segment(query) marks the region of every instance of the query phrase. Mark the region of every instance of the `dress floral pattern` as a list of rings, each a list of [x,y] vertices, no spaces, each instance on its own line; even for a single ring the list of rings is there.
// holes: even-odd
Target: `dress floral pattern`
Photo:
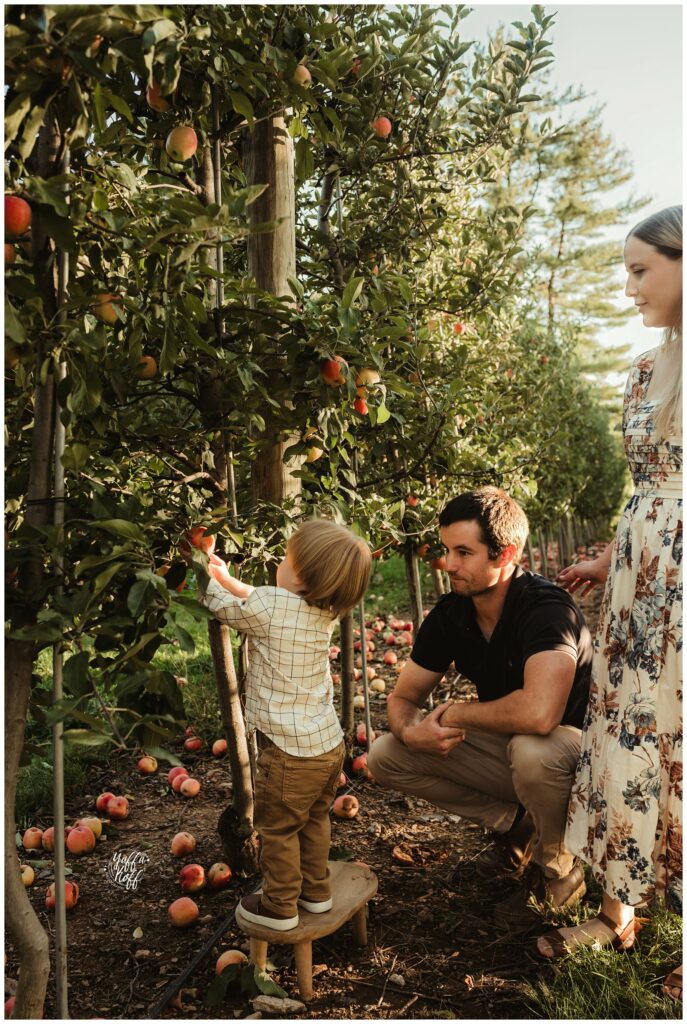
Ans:
[[[583,728],[582,751],[569,803],[566,842],[571,851],[590,864],[595,878],[610,896],[630,906],[645,903],[660,895],[679,913],[682,903],[682,688],[681,666],[682,626],[682,438],[659,439],[653,428],[654,402],[646,398],[657,349],[639,356],[631,368],[624,399],[623,424],[624,446],[636,489],[618,524],[594,648],[594,658],[590,699]]]

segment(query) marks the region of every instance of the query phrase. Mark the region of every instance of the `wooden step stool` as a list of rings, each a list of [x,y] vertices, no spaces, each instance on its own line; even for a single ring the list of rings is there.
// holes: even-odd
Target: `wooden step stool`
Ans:
[[[322,914],[312,914],[299,907],[299,925],[287,931],[280,931],[249,922],[235,921],[241,930],[250,937],[250,958],[257,966],[264,970],[266,965],[268,944],[293,944],[299,991],[302,999],[306,1001],[313,997],[312,963],[312,944],[314,940],[333,933],[349,920],[353,921],[354,937],[358,945],[363,946],[367,944],[367,902],[377,893],[378,883],[376,875],[368,868],[355,863],[335,861],[329,863],[333,901],[332,909]]]

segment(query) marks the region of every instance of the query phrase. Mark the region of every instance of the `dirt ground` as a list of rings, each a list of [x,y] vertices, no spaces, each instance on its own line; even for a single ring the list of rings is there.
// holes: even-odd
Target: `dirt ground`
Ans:
[[[298,1018],[355,1019],[517,1018],[533,1016],[524,999],[526,983],[542,976],[542,967],[529,956],[523,935],[503,936],[491,922],[491,906],[510,892],[510,883],[486,883],[475,874],[471,861],[489,842],[483,830],[424,802],[387,791],[371,782],[355,779],[349,788],[360,798],[360,813],[350,821],[333,818],[333,846],[368,864],[378,876],[380,890],[369,907],[368,946],[356,947],[350,924],[313,945],[315,997]],[[93,853],[81,859],[68,854],[68,864],[82,891],[77,906],[69,912],[69,1001],[71,1017],[201,1019],[246,1017],[253,1009],[236,984],[219,1007],[203,1006],[219,953],[246,941],[233,923],[158,1015],[153,1012],[165,988],[180,974],[232,910],[239,896],[255,888],[255,878],[235,878],[223,892],[206,889],[192,895],[200,906],[200,917],[189,929],[177,930],[168,923],[167,906],[181,894],[177,879],[182,864],[196,862],[206,866],[224,859],[215,823],[232,795],[227,765],[205,750],[193,755],[181,750],[181,740],[175,750],[203,788],[194,800],[172,793],[163,765],[155,776],[140,776],[130,755],[113,756],[107,769],[93,769],[84,792],[67,803],[66,821],[92,813],[97,795],[107,789],[130,798],[131,814],[125,822],[112,822]],[[148,859],[135,892],[119,888],[107,877],[107,867],[114,853],[146,853]],[[49,935],[54,935],[54,913],[44,908],[45,891],[53,876],[48,854],[24,854],[22,860],[40,864],[29,896]],[[294,998],[298,998],[294,965],[288,961],[289,946],[270,947],[274,979]],[[181,860],[171,856],[170,837],[184,829],[197,837],[196,851]],[[6,994],[11,994],[18,969],[12,943],[7,945]],[[372,699],[373,726],[378,732],[386,729],[384,696]],[[373,664],[391,689],[396,672],[380,663],[385,646],[378,641]],[[443,684],[444,695],[470,697],[470,685],[454,677]],[[592,630],[595,622],[600,596],[596,593],[582,603]],[[51,977],[44,1017],[55,1017],[54,981]],[[48,809],[35,823],[45,828],[52,823]]]

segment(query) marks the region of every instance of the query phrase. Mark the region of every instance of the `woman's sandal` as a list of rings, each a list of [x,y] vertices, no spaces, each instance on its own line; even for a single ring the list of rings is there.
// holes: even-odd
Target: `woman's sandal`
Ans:
[[[624,928],[619,930],[615,922],[605,913],[601,912],[596,916],[602,923],[612,930],[614,937],[610,943],[603,943],[602,948],[610,947],[617,951],[629,952],[634,948],[636,936],[642,925],[635,916]],[[558,928],[542,934],[541,938],[547,941],[553,952],[549,955],[540,952],[535,941],[535,953],[540,959],[549,960],[561,958],[569,955],[574,951],[569,948],[566,940]],[[584,945],[593,945],[599,940],[595,939],[593,943],[584,943]]]
[[[671,972],[666,978],[663,985],[663,992],[666,997],[674,999],[682,999],[682,965]]]

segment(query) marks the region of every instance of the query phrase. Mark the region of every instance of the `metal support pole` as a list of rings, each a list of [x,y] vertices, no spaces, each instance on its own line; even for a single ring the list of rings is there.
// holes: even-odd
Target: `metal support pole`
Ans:
[[[53,725],[53,767],[54,869],[56,904],[55,913],[55,960],[56,1006],[59,1019],[68,1019],[68,959],[65,893],[64,750],[63,732],[64,726],[61,720]],[[54,457],[54,522],[57,529],[57,546],[63,542],[64,504],[64,468],[62,460],[65,447],[66,435],[58,393],[55,406]],[[66,300],[69,269],[69,254],[59,249],[57,295],[59,324],[64,323],[66,316]],[[53,646],[53,705],[63,699],[63,652],[61,643]],[[60,360],[55,373],[56,392],[66,373],[65,362]],[[62,174],[67,174],[69,167],[69,147],[66,145],[60,169]],[[55,561],[57,571],[60,576],[64,569],[64,557],[58,550]],[[56,592],[61,595],[63,589],[61,583]]]

